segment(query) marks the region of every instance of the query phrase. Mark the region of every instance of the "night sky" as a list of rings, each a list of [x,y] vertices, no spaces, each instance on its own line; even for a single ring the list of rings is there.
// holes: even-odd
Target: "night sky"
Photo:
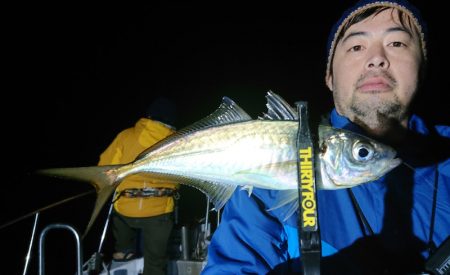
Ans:
[[[180,116],[176,126],[180,128],[190,124],[214,111],[224,95],[230,97],[254,118],[265,111],[265,92],[271,90],[281,95],[290,103],[300,100],[308,101],[312,112],[324,113],[332,106],[331,94],[324,84],[326,41],[329,29],[339,16],[343,8],[354,1],[341,1],[337,4],[328,4],[325,12],[323,2],[312,3],[249,5],[228,3],[195,5],[182,3],[162,4],[152,0],[152,4],[96,4],[88,3],[18,4],[7,12],[10,16],[3,35],[5,80],[2,96],[4,162],[2,211],[0,225],[52,203],[92,189],[88,183],[73,182],[35,176],[32,172],[39,168],[83,166],[95,165],[101,152],[106,148],[118,132],[133,125],[154,97],[164,95],[172,99],[178,104]],[[450,125],[450,109],[444,93],[448,93],[448,44],[441,41],[441,37],[448,34],[448,22],[439,8],[425,4],[432,1],[414,1],[427,20],[430,31],[428,80],[425,84],[426,92],[419,95],[417,112],[431,121]],[[0,230],[2,246],[2,263],[11,263],[11,274],[18,274],[22,271],[33,222],[32,216]],[[51,223],[68,223],[82,232],[89,220],[95,197],[90,195],[41,213],[38,230]],[[48,252],[53,262],[47,263],[48,274],[73,274],[75,263],[73,241],[58,233],[50,233],[48,238],[65,240],[49,248],[58,253]],[[181,203],[181,223],[191,224],[204,216],[206,202],[204,195],[193,189],[183,187]],[[86,260],[97,248],[106,215],[105,211],[84,241]],[[37,266],[36,241],[31,270]],[[108,238],[106,249],[111,246]]]

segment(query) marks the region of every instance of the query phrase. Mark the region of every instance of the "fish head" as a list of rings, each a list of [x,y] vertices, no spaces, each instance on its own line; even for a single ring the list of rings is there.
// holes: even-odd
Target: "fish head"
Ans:
[[[321,174],[323,189],[336,189],[353,187],[357,185],[375,180],[379,178],[398,166],[401,162],[400,158],[396,158],[396,151],[391,147],[372,139],[347,130],[334,128],[327,126],[319,126],[319,143],[320,143],[318,156],[320,161]]]

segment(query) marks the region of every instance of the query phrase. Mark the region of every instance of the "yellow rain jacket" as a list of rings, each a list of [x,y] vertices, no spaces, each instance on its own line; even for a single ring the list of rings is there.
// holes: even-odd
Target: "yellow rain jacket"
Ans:
[[[172,134],[174,131],[165,124],[146,118],[142,118],[137,121],[134,127],[126,129],[119,133],[110,145],[101,155],[98,165],[123,164],[131,162],[143,151],[160,140]],[[174,208],[174,199],[172,196],[156,197],[131,197],[121,196],[114,202],[114,209],[122,215],[129,217],[149,217],[163,214],[173,212]],[[140,188],[162,188],[160,187],[175,189],[179,187],[177,184],[156,182],[149,177],[144,175],[132,175],[124,179],[117,188],[115,194],[116,198],[121,191],[125,189]]]

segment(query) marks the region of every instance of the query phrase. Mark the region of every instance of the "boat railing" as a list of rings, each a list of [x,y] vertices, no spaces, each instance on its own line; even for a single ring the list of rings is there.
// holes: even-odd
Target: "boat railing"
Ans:
[[[39,275],[45,275],[45,239],[49,231],[53,229],[64,229],[72,232],[76,240],[77,256],[77,274],[82,275],[82,253],[81,242],[79,234],[72,226],[65,224],[61,224],[51,224],[45,227],[42,231],[40,235],[39,242]]]

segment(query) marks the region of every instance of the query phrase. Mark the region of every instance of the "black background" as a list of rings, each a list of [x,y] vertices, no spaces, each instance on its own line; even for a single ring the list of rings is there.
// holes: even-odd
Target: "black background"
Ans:
[[[330,27],[337,20],[341,11],[354,1],[337,1],[310,3],[299,2],[291,4],[235,4],[228,2],[212,4],[159,3],[154,1],[150,4],[115,3],[62,2],[58,3],[18,4],[3,11],[9,15],[2,34],[4,83],[2,94],[2,137],[3,153],[1,216],[0,225],[57,201],[93,189],[89,184],[37,177],[32,172],[39,168],[83,166],[95,165],[101,152],[106,148],[118,132],[133,125],[152,99],[161,94],[172,98],[179,106],[179,128],[190,124],[214,111],[224,95],[230,97],[255,118],[265,110],[265,92],[271,89],[293,104],[297,100],[308,101],[313,112],[322,113],[332,106],[331,94],[324,84],[326,41]],[[443,42],[449,25],[442,11],[430,1],[414,1],[428,21],[430,31],[429,56],[430,61],[426,91],[419,95],[417,113],[436,123],[449,124],[450,109],[444,97],[448,90],[448,43]],[[2,274],[21,274],[34,219],[30,217],[0,230],[1,252]],[[37,232],[50,223],[64,223],[72,225],[82,233],[88,221],[95,197],[89,195],[41,213]],[[49,233],[47,274],[75,274],[75,243],[67,233]],[[180,223],[192,224],[204,216],[206,201],[204,195],[190,188],[182,187]],[[89,258],[98,246],[106,215],[105,209],[84,241],[84,259]],[[37,272],[36,240],[28,275]],[[108,233],[104,250],[110,254],[111,241]]]

